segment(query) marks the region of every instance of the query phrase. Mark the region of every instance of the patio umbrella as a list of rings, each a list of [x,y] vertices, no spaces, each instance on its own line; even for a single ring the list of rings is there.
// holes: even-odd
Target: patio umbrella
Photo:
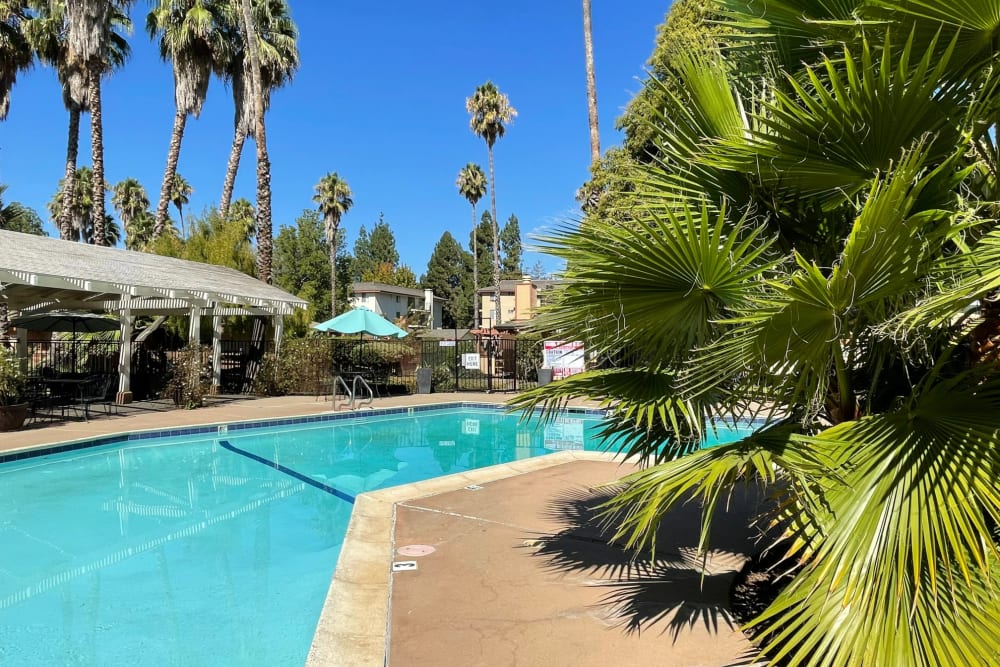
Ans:
[[[17,328],[36,331],[61,332],[73,332],[74,338],[77,333],[88,333],[120,330],[120,321],[93,313],[85,312],[57,311],[50,311],[21,316],[11,320],[11,325]]]
[[[315,330],[349,334],[356,333],[362,334],[367,333],[373,336],[390,336],[398,338],[404,338],[409,334],[373,311],[363,307],[359,307],[344,313],[322,323],[314,325]]]
[[[11,325],[16,328],[37,331],[60,332],[72,332],[73,345],[72,350],[72,359],[73,369],[76,370],[77,349],[77,333],[90,333],[120,330],[120,321],[89,312],[57,311],[50,311],[25,315],[11,320]]]

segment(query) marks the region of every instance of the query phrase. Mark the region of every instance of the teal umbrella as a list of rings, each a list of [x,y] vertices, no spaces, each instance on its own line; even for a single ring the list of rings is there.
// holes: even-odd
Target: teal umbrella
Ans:
[[[398,327],[376,313],[364,307],[359,307],[344,313],[322,323],[314,325],[314,328],[320,331],[335,332],[347,334],[360,333],[375,336],[390,336],[398,338],[402,338],[408,335],[406,331]]]

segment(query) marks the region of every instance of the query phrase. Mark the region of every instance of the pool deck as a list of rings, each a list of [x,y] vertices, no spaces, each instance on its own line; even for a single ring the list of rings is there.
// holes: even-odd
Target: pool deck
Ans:
[[[705,558],[695,555],[699,511],[691,503],[670,514],[660,529],[655,559],[623,550],[595,518],[596,506],[610,496],[606,486],[633,469],[604,453],[566,451],[359,495],[307,662],[308,666],[537,665],[674,665],[713,667],[752,663],[752,648],[728,615],[729,586],[754,545],[754,533],[747,527],[757,499],[748,494],[737,498],[715,520],[711,550]],[[308,396],[225,401],[199,410],[142,410],[123,416],[62,423],[0,435],[0,452],[128,431],[329,413],[331,404]],[[502,403],[511,395],[459,393],[393,397],[374,401],[373,408],[460,402]],[[428,545],[435,551],[420,557],[399,555],[396,550],[409,545]],[[392,573],[392,563],[415,560],[416,569]]]

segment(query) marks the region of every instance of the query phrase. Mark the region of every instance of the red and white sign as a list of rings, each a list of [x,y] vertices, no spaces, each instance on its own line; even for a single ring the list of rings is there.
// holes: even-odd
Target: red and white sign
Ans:
[[[543,367],[552,369],[552,379],[557,380],[584,371],[585,367],[584,345],[582,341],[544,341],[543,348]]]

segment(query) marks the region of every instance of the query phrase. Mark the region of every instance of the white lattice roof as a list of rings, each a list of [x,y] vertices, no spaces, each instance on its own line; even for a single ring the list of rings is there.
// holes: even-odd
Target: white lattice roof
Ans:
[[[104,247],[9,231],[0,230],[0,301],[17,310],[45,302],[56,302],[59,307],[90,307],[99,309],[109,303],[117,303],[119,308],[132,307],[138,308],[153,301],[168,300],[178,305],[213,307],[217,305],[244,306],[284,315],[306,306],[306,301],[231,268],[115,248]]]

